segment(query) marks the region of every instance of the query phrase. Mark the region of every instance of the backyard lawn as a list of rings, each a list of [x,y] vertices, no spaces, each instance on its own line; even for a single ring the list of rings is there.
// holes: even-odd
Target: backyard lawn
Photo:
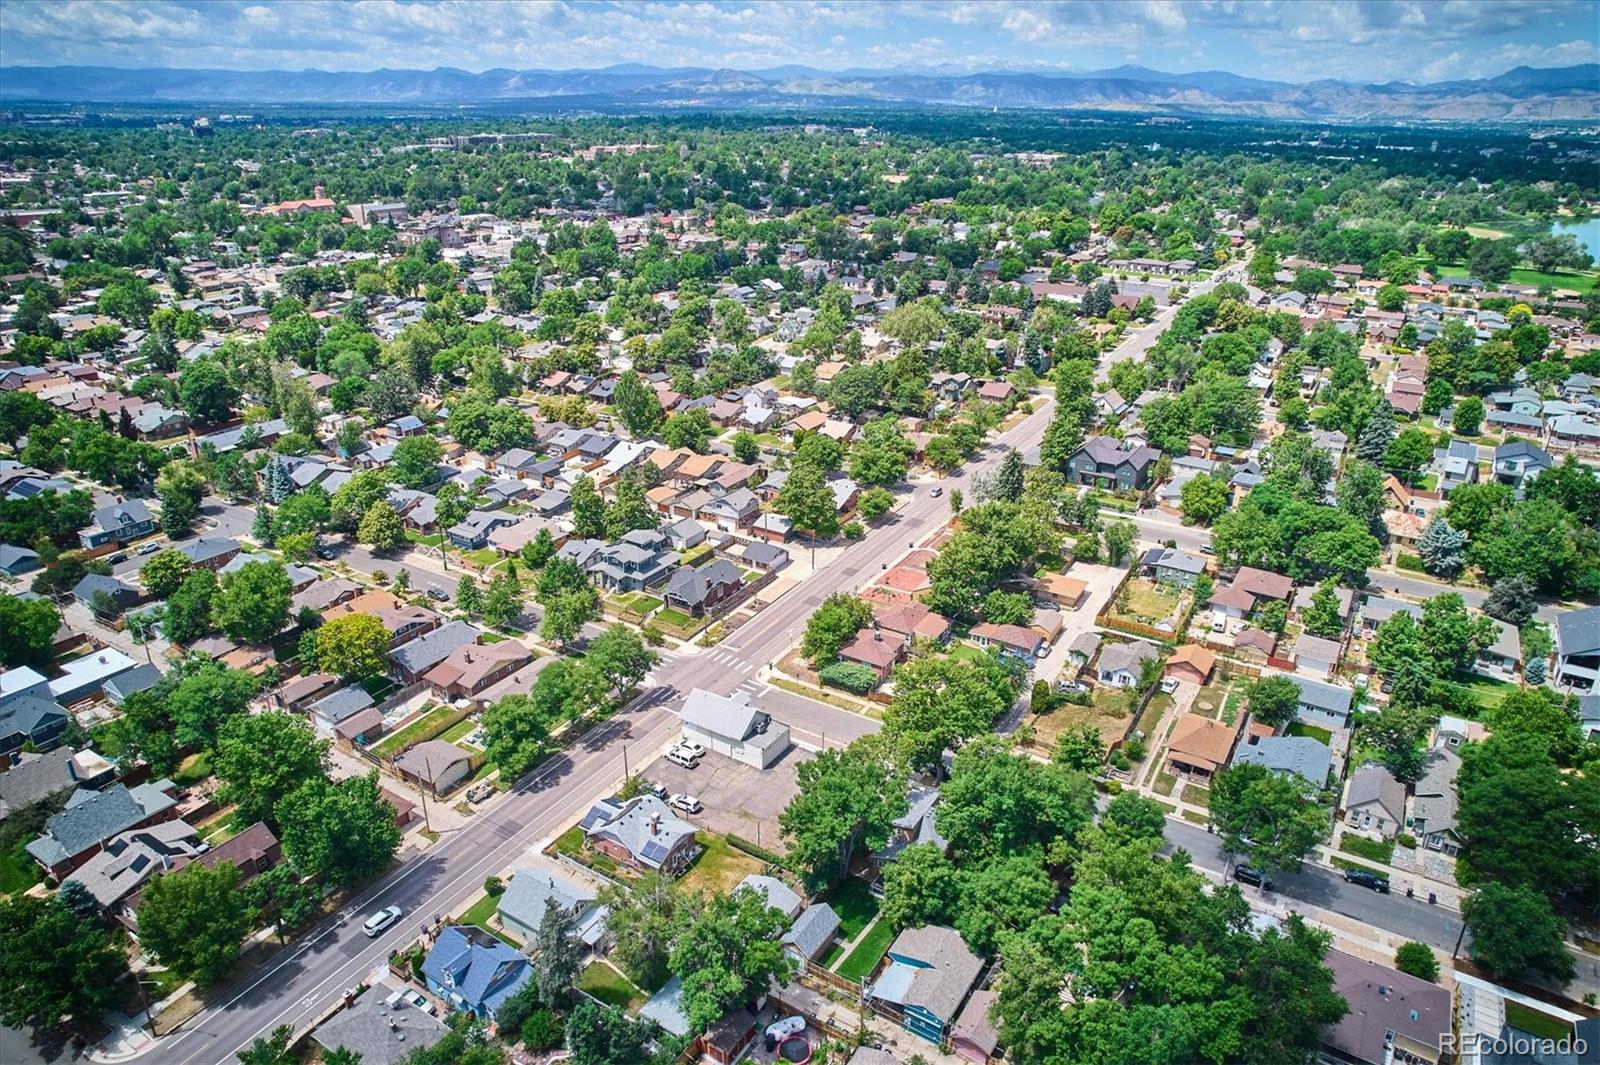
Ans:
[[[1178,606],[1179,597],[1167,588],[1154,582],[1142,579],[1133,579],[1125,587],[1125,607],[1118,602],[1117,611],[1120,615],[1148,625],[1153,625],[1172,618]]]
[[[704,848],[680,881],[680,885],[688,891],[704,890],[716,895],[729,893],[745,876],[760,873],[764,867],[762,862],[734,848],[721,836],[701,833],[699,839]]]
[[[1326,745],[1331,745],[1332,734],[1330,730],[1298,721],[1292,721],[1286,726],[1287,735],[1313,738]]]
[[[479,724],[475,717],[469,715],[446,730],[437,738],[446,742],[454,742],[463,738],[473,731]]]
[[[840,919],[839,939],[848,942],[858,936],[878,914],[879,902],[872,894],[866,881],[859,877],[849,876],[836,887],[827,901]]]
[[[1559,1040],[1571,1037],[1573,1033],[1572,1027],[1569,1023],[1509,999],[1505,1003],[1505,1018],[1507,1023],[1513,1027],[1532,1036],[1555,1040]]]
[[[1031,719],[1035,730],[1033,747],[1046,751],[1053,750],[1058,738],[1065,732],[1087,725],[1098,729],[1103,743],[1108,746],[1123,737],[1132,708],[1132,694],[1118,690],[1096,690],[1094,704],[1087,707],[1064,703],[1044,715],[1035,714]]]
[[[578,987],[600,1001],[627,1011],[634,1011],[646,1001],[646,995],[615,969],[602,961],[593,961],[582,972],[578,981]]]
[[[0,854],[0,895],[8,895],[25,891],[42,879],[39,866],[25,850],[26,841],[19,839],[12,847]]]
[[[200,783],[212,775],[210,763],[211,755],[209,751],[201,751],[184,759],[172,777],[173,782],[181,787],[185,787]]]
[[[443,704],[427,711],[404,728],[386,737],[373,748],[373,753],[381,758],[397,754],[411,744],[420,740],[431,729],[437,727],[438,722],[453,712],[452,708]]]
[[[1510,692],[1517,690],[1517,686],[1509,682],[1479,675],[1458,674],[1452,680],[1468,689],[1481,710],[1491,709],[1499,705]]]
[[[879,920],[871,927],[841,963],[836,971],[840,977],[857,983],[864,982],[870,975],[893,941],[896,932],[887,921]]]

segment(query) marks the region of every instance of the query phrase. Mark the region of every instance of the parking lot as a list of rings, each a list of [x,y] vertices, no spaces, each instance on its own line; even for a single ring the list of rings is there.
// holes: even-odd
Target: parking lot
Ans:
[[[779,835],[778,816],[797,792],[796,766],[812,754],[794,746],[768,770],[761,770],[708,751],[695,769],[685,769],[660,757],[644,769],[644,777],[665,787],[669,793],[685,793],[697,797],[705,807],[699,815],[678,815],[721,835],[734,834],[781,854],[784,850]]]

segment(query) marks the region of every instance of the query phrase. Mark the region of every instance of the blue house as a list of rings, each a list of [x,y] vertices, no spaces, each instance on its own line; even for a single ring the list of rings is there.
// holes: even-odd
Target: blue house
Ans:
[[[521,953],[491,935],[470,927],[448,926],[440,933],[434,946],[423,962],[423,976],[430,991],[455,1008],[465,1010],[480,1019],[492,1021],[498,1008],[532,978],[531,965]]]
[[[887,963],[865,993],[898,1016],[904,1029],[938,1044],[956,1018],[983,969],[983,961],[969,950],[956,930],[944,926],[931,925],[902,931],[887,951]]]

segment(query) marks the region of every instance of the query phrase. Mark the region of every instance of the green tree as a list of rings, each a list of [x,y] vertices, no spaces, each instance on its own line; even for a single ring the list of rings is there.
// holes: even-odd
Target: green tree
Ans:
[[[370,545],[378,552],[394,551],[405,545],[406,539],[404,528],[395,509],[386,500],[378,500],[368,507],[360,520],[357,533],[358,542]]]
[[[870,521],[883,515],[893,508],[896,497],[887,489],[880,486],[874,486],[861,493],[858,499],[857,508],[862,517]]]
[[[959,877],[961,897],[956,916],[956,926],[969,946],[976,952],[986,955],[997,949],[1000,941],[1026,927],[1042,913],[1058,892],[1037,852],[995,857],[981,864],[964,867]]]
[[[87,1028],[98,1022],[100,1014],[120,995],[119,983],[127,971],[126,954],[115,944],[106,925],[82,919],[65,906],[58,897],[18,894],[0,901],[0,1022],[16,1029],[33,1022],[52,1027],[69,1018]]]
[[[584,539],[596,539],[605,535],[605,504],[588,475],[581,475],[574,481],[570,493],[570,503],[575,536]]]
[[[566,1042],[573,1065],[615,1065],[620,1062],[643,1062],[651,1060],[645,1048],[651,1041],[656,1031],[655,1026],[647,1022],[637,1021],[616,1007],[603,1006],[585,998],[577,1004],[569,1015],[566,1030]]]
[[[946,748],[959,749],[966,741],[989,732],[998,718],[1009,709],[1017,695],[1009,672],[996,660],[988,657],[965,662],[947,658],[915,658],[901,665],[894,671],[895,695],[883,715],[884,735],[895,744],[906,764],[913,767],[934,766]]]
[[[871,623],[872,613],[867,604],[849,593],[839,592],[828,596],[808,618],[801,646],[802,651],[813,664],[825,664],[835,659],[842,648],[853,640],[857,632]]]
[[[887,755],[882,742],[875,737],[858,739],[842,750],[826,750],[797,766],[798,791],[780,816],[781,831],[789,844],[787,858],[814,886],[832,883],[848,870],[850,860],[859,848],[876,849],[885,845],[893,821],[906,811],[905,774]]]
[[[1454,412],[1453,423],[1456,432],[1464,436],[1476,436],[1485,416],[1485,407],[1483,401],[1476,396],[1470,396],[1458,403]]]
[[[790,518],[796,528],[804,531],[814,538],[830,540],[838,533],[839,525],[834,497],[820,468],[810,463],[794,465],[774,502],[774,510]]]
[[[1431,947],[1426,944],[1415,941],[1408,941],[1396,949],[1394,967],[1400,971],[1430,982],[1436,982],[1439,974],[1438,960]]]
[[[390,633],[378,616],[365,614],[349,614],[331,620],[316,630],[316,663],[319,670],[353,681],[382,676],[387,668]]]
[[[1386,448],[1383,457],[1384,468],[1390,470],[1406,484],[1414,483],[1420,470],[1431,458],[1433,447],[1428,435],[1420,428],[1410,427],[1400,433]]]
[[[883,873],[883,900],[879,917],[896,930],[933,924],[949,924],[958,908],[960,887],[956,869],[938,845],[930,843],[918,843],[905,847],[894,861],[885,865]]]
[[[249,932],[254,913],[239,888],[239,869],[226,860],[211,867],[195,861],[177,872],[158,876],[144,888],[138,915],[140,939],[145,949],[183,978],[207,985],[226,976],[238,959],[244,936]]]
[[[247,562],[237,570],[223,576],[214,606],[216,625],[230,638],[246,644],[264,644],[288,624],[292,587],[287,572],[281,563],[269,561]]]
[[[1289,677],[1281,675],[1269,675],[1254,681],[1249,687],[1246,706],[1252,718],[1275,729],[1283,726],[1294,719],[1301,696],[1300,687]]]
[[[1489,616],[1520,628],[1532,620],[1538,608],[1537,590],[1533,581],[1521,574],[1513,574],[1495,583],[1483,605],[1483,612]]]
[[[1198,474],[1184,483],[1180,493],[1182,514],[1186,522],[1208,526],[1226,511],[1228,502],[1228,486],[1220,479],[1204,474]]]
[[[1522,979],[1538,973],[1565,986],[1577,972],[1574,960],[1566,946],[1566,922],[1553,912],[1547,900],[1535,889],[1489,882],[1463,901],[1463,918],[1472,939],[1472,959],[1499,979]]]
[[[539,1000],[548,1007],[564,1004],[568,993],[575,983],[582,965],[584,949],[576,934],[576,921],[571,911],[560,905],[546,905],[531,946],[533,977],[532,982]]]
[[[1091,774],[1098,773],[1104,766],[1107,752],[1098,729],[1090,724],[1064,731],[1059,737],[1053,755],[1054,763],[1070,769]]]
[[[221,726],[212,761],[213,771],[223,785],[218,801],[236,806],[236,816],[244,825],[263,820],[273,823],[278,801],[303,785],[324,778],[329,766],[327,741],[319,739],[309,725],[296,716],[279,712],[236,715]]]
[[[217,591],[217,582],[214,574],[208,570],[198,570],[188,575],[167,601],[163,625],[163,630],[168,640],[178,644],[186,644],[205,635],[212,629],[213,606]]]
[[[1422,536],[1418,542],[1418,553],[1427,571],[1431,574],[1453,580],[1465,566],[1467,538],[1465,534],[1450,527],[1442,516],[1436,515],[1425,528]]]
[[[178,387],[180,407],[194,420],[210,424],[226,421],[231,417],[233,407],[238,398],[238,391],[229,380],[226,371],[213,359],[201,359],[189,364],[180,374]]]
[[[399,846],[401,833],[395,822],[395,809],[381,796],[375,770],[364,777],[354,777],[336,782],[313,780],[282,799],[275,809],[285,853],[296,866],[335,885],[356,883],[370,878],[388,865]]]
[[[433,484],[438,478],[438,466],[443,457],[443,448],[435,438],[426,433],[403,438],[395,447],[391,457],[389,468],[397,482],[407,487],[417,489]]]
[[[655,431],[662,423],[663,411],[655,391],[644,383],[637,372],[630,369],[624,372],[618,379],[613,396],[613,404],[623,424],[637,437],[647,436]]]
[[[742,431],[735,434],[732,441],[732,450],[735,457],[740,463],[751,464],[756,463],[760,456],[760,443],[754,435],[748,432]]]
[[[704,1031],[729,1009],[750,1001],[767,990],[770,980],[785,981],[793,965],[778,939],[788,924],[784,914],[768,905],[762,893],[746,888],[725,895],[703,896],[680,925],[669,959],[673,971],[681,975],[684,1008],[691,1030]]]
[[[18,596],[0,596],[0,626],[6,637],[0,641],[0,661],[8,668],[27,666],[43,669],[49,669],[55,661],[54,646],[55,634],[61,628],[62,617],[54,603],[47,599],[24,600]]]
[[[179,461],[166,464],[157,478],[155,487],[162,506],[161,523],[163,531],[170,537],[179,537],[187,535],[193,522],[199,515],[201,503],[206,486],[206,479],[191,463]]]
[[[1211,785],[1211,819],[1229,852],[1246,854],[1253,865],[1272,872],[1294,871],[1329,832],[1329,812],[1317,802],[1308,784],[1292,774],[1277,775],[1254,763],[1231,767],[1218,774]]]
[[[714,434],[714,428],[705,409],[696,407],[671,416],[660,427],[661,440],[670,448],[684,448],[703,453]]]
[[[512,694],[502,697],[485,711],[483,721],[485,751],[488,761],[499,769],[504,778],[513,779],[528,771],[548,750],[547,744],[551,730],[564,716],[564,693],[553,683],[538,685],[528,694]]]
[[[1512,505],[1513,491],[1510,486],[1496,481],[1486,481],[1479,483],[1459,486],[1451,492],[1444,511],[1445,518],[1453,528],[1473,536],[1488,528],[1494,518]]]
[[[278,1025],[268,1036],[256,1038],[247,1049],[239,1051],[236,1055],[241,1065],[295,1065],[299,1058],[290,1048],[294,1035],[291,1025]]]
[[[605,532],[608,539],[615,540],[634,530],[653,530],[659,528],[661,517],[647,499],[645,484],[636,474],[630,472],[624,474],[616,483],[613,502],[605,509]]]
[[[1343,632],[1344,624],[1334,579],[1330,577],[1321,582],[1312,595],[1310,605],[1301,617],[1306,629],[1314,635],[1334,640]]]
[[[612,956],[639,986],[654,986],[665,978],[668,959],[679,921],[678,916],[683,900],[674,882],[657,873],[647,873],[632,883],[632,890],[617,883],[601,888],[597,901],[608,908],[607,930],[612,942]]]
[[[511,625],[520,617],[524,607],[523,595],[519,577],[511,569],[501,568],[491,580],[483,596],[480,611],[484,623],[491,628],[503,628]]]
[[[608,690],[627,691],[639,683],[659,659],[655,652],[649,649],[638,634],[623,625],[613,624],[588,645],[584,664],[603,680]]]

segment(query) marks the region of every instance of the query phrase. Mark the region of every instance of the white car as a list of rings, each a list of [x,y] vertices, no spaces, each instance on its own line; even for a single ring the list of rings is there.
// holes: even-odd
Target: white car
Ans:
[[[695,758],[703,757],[706,752],[705,748],[699,743],[686,738],[679,741],[676,747]]]
[[[690,814],[698,814],[704,809],[699,799],[694,796],[680,793],[672,795],[668,801],[669,805],[677,809]]]
[[[1164,678],[1160,683],[1160,691],[1165,694],[1171,694],[1178,688],[1179,684],[1178,678]]]
[[[672,763],[686,769],[695,769],[699,761],[695,756],[679,747],[675,746],[667,751],[665,758]]]
[[[375,937],[398,921],[403,912],[399,906],[390,906],[373,914],[364,922],[363,931],[368,938]]]
[[[137,549],[136,554],[142,556],[152,554],[160,550],[162,545],[157,541],[151,541],[143,544]]]

